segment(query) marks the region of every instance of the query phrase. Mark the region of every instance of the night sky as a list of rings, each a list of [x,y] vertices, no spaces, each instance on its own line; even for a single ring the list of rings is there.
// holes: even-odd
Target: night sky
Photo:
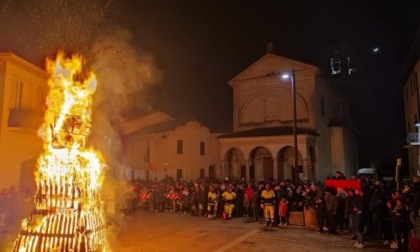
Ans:
[[[395,164],[395,158],[403,156],[404,152],[401,148],[405,143],[405,133],[400,74],[419,25],[420,10],[418,1],[357,1],[202,1],[198,4],[193,1],[139,1],[132,9],[134,13],[130,20],[136,41],[156,56],[159,67],[163,70],[163,85],[157,86],[159,98],[155,105],[172,114],[185,117],[192,116],[212,128],[222,127],[232,121],[232,90],[226,83],[265,54],[268,42],[274,43],[274,52],[282,56],[320,66],[325,71],[329,71],[329,60],[335,50],[343,56],[350,55],[355,61],[356,74],[352,76],[333,76],[337,83],[350,97],[353,120],[358,134],[357,139],[360,151],[360,166],[370,166],[370,159],[377,159],[384,170],[392,170]],[[378,53],[372,50],[377,47]]]
[[[267,43],[273,42],[275,54],[316,65],[328,71],[329,59],[334,51],[350,56],[355,59],[356,75],[335,77],[338,85],[349,94],[354,122],[357,132],[362,167],[368,165],[368,158],[379,158],[384,169],[393,169],[395,159],[404,153],[401,148],[405,143],[404,120],[401,85],[401,73],[407,54],[419,28],[420,1],[416,0],[351,0],[321,0],[311,1],[303,0],[251,1],[227,0],[187,1],[147,0],[125,1],[99,0],[94,1],[78,0],[71,1],[57,0],[46,0],[34,1],[15,0],[0,2],[0,50],[12,51],[41,66],[46,56],[52,56],[59,47],[87,54],[89,59],[105,59],[98,56],[106,52],[108,61],[123,62],[120,67],[127,73],[117,78],[124,83],[135,82],[144,76],[144,64],[152,65],[148,79],[140,85],[132,84],[124,93],[107,88],[107,92],[118,101],[125,101],[124,97],[130,97],[131,103],[119,110],[110,112],[113,118],[118,114],[117,122],[152,110],[161,110],[175,117],[195,119],[212,129],[224,128],[232,123],[232,91],[227,82],[267,53]],[[138,70],[130,79],[124,79],[133,63]],[[127,55],[136,55],[126,64]],[[376,54],[372,50],[376,47],[380,48]],[[106,87],[119,86],[114,83]],[[122,43],[125,49],[120,51]]]

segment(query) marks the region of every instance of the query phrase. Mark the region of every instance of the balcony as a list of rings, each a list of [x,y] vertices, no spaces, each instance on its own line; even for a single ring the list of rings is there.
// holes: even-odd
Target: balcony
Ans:
[[[42,118],[42,114],[33,110],[27,109],[10,109],[9,111],[8,126],[10,128],[21,128],[34,129],[38,129],[38,128],[42,122],[43,116]]]
[[[411,145],[420,145],[419,134],[418,132],[412,132],[408,134],[407,139],[407,143]]]

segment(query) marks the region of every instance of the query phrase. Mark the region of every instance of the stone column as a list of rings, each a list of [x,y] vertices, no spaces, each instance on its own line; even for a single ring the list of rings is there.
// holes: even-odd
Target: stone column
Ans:
[[[278,179],[278,160],[277,158],[273,158],[273,179],[276,180]]]
[[[250,170],[249,159],[247,159],[245,160],[246,166],[246,178],[245,178],[249,183],[250,179]]]

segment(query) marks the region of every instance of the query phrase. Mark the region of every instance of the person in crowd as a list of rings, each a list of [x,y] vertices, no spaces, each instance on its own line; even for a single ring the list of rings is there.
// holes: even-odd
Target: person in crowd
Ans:
[[[135,212],[135,205],[134,201],[138,199],[138,194],[135,192],[134,187],[132,184],[133,183],[127,183],[125,188],[124,189],[125,204],[122,210],[120,210],[126,214],[130,214]],[[6,213],[6,193],[2,193],[8,191],[5,189],[4,188],[0,194],[0,195],[4,195],[4,216]]]
[[[362,212],[362,211],[358,205],[355,205],[353,208],[354,213],[355,211],[354,224],[354,228],[356,233],[357,239],[357,241],[354,245],[355,247],[360,248],[364,248],[363,236],[364,228],[364,216]]]
[[[252,200],[254,192],[253,185],[252,183],[248,183],[247,187],[244,192],[244,204],[245,212],[244,216],[247,217],[253,216],[252,215]]]
[[[413,221],[410,217],[410,221],[412,222],[413,228],[410,233],[409,242],[409,251],[420,251],[420,217],[418,212],[415,217]]]
[[[395,231],[395,235],[397,240],[397,249],[404,252],[408,251],[408,238],[407,217],[408,219],[407,209],[402,198],[397,198],[395,201],[396,205],[393,211],[395,215],[394,222]]]
[[[205,197],[206,199],[205,195],[204,188],[202,184],[197,184],[196,195],[195,193],[196,199],[196,205],[198,209],[197,216],[204,216],[204,213]]]
[[[236,202],[237,207],[235,207],[235,216],[243,216],[245,213],[245,205],[244,200],[245,188],[243,183],[241,181],[239,184],[233,185],[235,189],[236,197]]]
[[[287,226],[288,224],[287,215],[288,217],[288,201],[284,198],[283,197],[280,201],[278,209],[279,209],[279,213],[280,221],[279,226]]]
[[[199,212],[198,203],[198,199],[197,194],[198,190],[198,186],[199,185],[195,184],[190,188],[189,203],[190,208],[189,211],[192,216],[198,216]]]
[[[224,202],[224,210],[227,215],[227,219],[229,220],[232,218],[232,214],[235,207],[236,194],[233,190],[232,186],[227,186],[227,190],[221,194]]]
[[[318,227],[318,231],[319,233],[323,233],[324,231],[326,215],[326,209],[324,197],[317,197],[315,201],[315,203],[314,207],[317,220]]]
[[[252,209],[252,216],[254,221],[259,221],[260,217],[260,213],[259,215],[260,209],[260,191],[258,190],[254,190],[253,192],[251,205]]]
[[[392,227],[389,229],[389,233],[386,233],[385,238],[386,239],[384,243],[382,244],[387,245],[389,244],[391,249],[397,249],[396,235],[395,218],[396,218],[394,210],[395,208],[395,201],[393,200],[388,200],[386,204],[387,208],[387,216],[386,221],[390,223],[386,226]]]
[[[318,194],[318,190],[315,184],[313,183],[312,182],[307,191],[306,197],[307,199],[307,202],[311,205],[315,203],[316,198]]]
[[[377,189],[375,189],[375,191],[372,196],[370,206],[370,210],[372,214],[373,236],[372,238],[379,240],[382,238],[383,232],[383,223],[385,222],[386,208],[384,203],[381,198],[381,192]]]
[[[168,194],[167,192],[166,197],[168,200],[169,209],[174,213],[177,211],[177,202],[179,198],[179,195],[175,186],[171,185],[168,189]]]
[[[262,197],[261,199],[262,192],[264,189],[264,184],[259,182],[258,184],[257,182],[258,190],[258,219],[262,218],[266,218],[264,216],[264,209],[265,208],[261,207],[261,203]]]
[[[133,201],[134,206],[135,205],[134,209],[141,208],[146,208],[146,207],[150,209],[152,208],[150,204],[150,202],[153,204],[153,202],[150,201],[151,194],[150,190],[145,186],[141,186],[141,187],[138,191],[138,193],[136,189],[135,192],[136,197]]]
[[[341,171],[336,171],[335,175],[333,179],[338,180],[344,180],[346,179],[344,175]]]
[[[355,218],[354,206],[357,206],[358,202],[358,198],[357,200],[358,195],[356,195],[354,190],[350,189],[347,193],[348,193],[348,197],[346,198],[344,210],[345,217],[347,218],[348,222],[348,229],[350,234],[352,235],[351,238],[355,240],[357,238],[354,226],[354,216]]]
[[[264,210],[264,216],[266,223],[267,227],[268,226],[270,225],[275,226],[274,210],[274,205],[276,202],[276,196],[269,183],[265,183],[265,189],[262,191],[261,196],[261,203],[262,207]]]
[[[328,232],[331,234],[337,235],[337,226],[336,217],[338,206],[338,202],[337,198],[333,192],[333,188],[330,188],[325,191],[326,213],[328,229]]]
[[[337,223],[339,227],[340,232],[343,232],[345,227],[347,227],[347,220],[345,214],[345,206],[348,195],[346,191],[345,192],[343,188],[337,188],[337,199],[338,205],[336,215]]]
[[[160,187],[158,183],[154,183],[152,187],[152,190],[149,195],[150,195],[149,200],[149,209],[151,212],[158,213],[160,210],[161,212],[161,197],[159,187]],[[163,198],[163,195],[162,196]]]
[[[217,215],[218,201],[218,196],[215,190],[214,186],[211,185],[209,188],[209,191],[207,196],[208,200],[207,201],[207,215],[209,220],[213,220],[216,216]]]
[[[182,213],[187,214],[187,213],[189,209],[190,198],[190,194],[189,190],[187,186],[185,186],[182,191],[180,195],[180,198],[178,202],[180,210]]]
[[[160,181],[133,179],[127,186],[127,205],[125,210],[134,213],[137,209],[137,201],[147,199],[147,195],[151,194],[149,207],[154,213],[162,212],[164,208],[174,211],[180,210],[196,216],[206,215],[211,220],[224,211],[229,219],[233,216],[241,216],[250,217],[257,222],[263,215],[267,224],[272,225],[288,223],[287,216],[287,211],[303,210],[309,207],[314,207],[316,217],[318,221],[318,232],[324,232],[327,225],[329,233],[337,234],[337,225],[341,229],[345,228],[348,222],[348,230],[357,243],[365,246],[363,238],[378,240],[398,251],[407,251],[409,245],[412,251],[419,251],[415,242],[420,242],[420,220],[419,216],[420,200],[420,177],[414,175],[412,183],[399,182],[400,188],[395,189],[397,184],[390,182],[382,182],[378,180],[370,180],[362,177],[360,183],[362,190],[347,190],[337,189],[337,193],[331,188],[325,188],[324,182],[316,181],[301,181],[297,183],[287,179],[283,180],[265,180],[261,178],[256,182],[248,182],[244,179],[235,178],[217,179],[201,178],[194,181],[188,181],[167,177]],[[4,218],[8,216],[4,211],[12,197],[7,197],[5,204],[3,195],[10,195],[6,189],[0,192],[0,225],[9,222]],[[243,201],[243,210],[239,209],[234,212],[236,207],[241,200]],[[159,200],[160,196],[164,191],[166,200]],[[359,218],[365,226],[362,233]],[[180,198],[183,204],[176,205]],[[140,199],[142,194],[146,195],[145,199]],[[274,211],[268,210],[272,207]]]
[[[410,198],[409,203],[410,201],[410,219],[413,224],[415,222],[413,221],[417,218],[420,208],[420,176],[413,176],[412,180],[411,193],[409,197]]]
[[[370,204],[371,198],[370,193],[370,189],[367,189],[367,191],[365,191],[362,189],[363,190],[359,190],[358,193],[360,197],[360,205],[359,205],[363,213],[364,217],[364,222],[366,230],[365,234],[369,236],[371,236],[373,232],[372,231],[372,217],[370,209]]]

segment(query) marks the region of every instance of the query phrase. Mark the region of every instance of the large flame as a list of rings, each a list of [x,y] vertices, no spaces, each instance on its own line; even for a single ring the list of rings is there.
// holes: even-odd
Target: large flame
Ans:
[[[103,163],[100,153],[85,147],[86,138],[89,134],[91,129],[91,118],[92,96],[96,89],[96,79],[94,74],[90,73],[86,79],[79,79],[83,77],[82,66],[83,57],[75,55],[70,59],[65,59],[64,54],[60,52],[55,61],[47,59],[47,70],[52,76],[48,82],[50,89],[46,102],[47,108],[41,133],[43,138],[45,139],[44,144],[45,153],[38,159],[38,165],[41,173],[58,182],[61,176],[73,176],[74,173],[85,176],[78,177],[79,182],[86,183],[91,190],[100,189],[102,182],[101,176]]]
[[[86,140],[91,131],[92,97],[96,88],[96,79],[93,73],[82,72],[83,60],[82,56],[74,55],[70,58],[65,58],[64,53],[59,51],[56,60],[47,59],[47,70],[51,75],[48,84],[50,89],[46,102],[47,108],[40,134],[44,141],[44,152],[38,159],[36,176],[37,190],[35,197],[35,206],[31,218],[22,221],[22,231],[15,245],[15,251],[106,251],[106,244],[103,205],[99,194],[102,184],[104,163],[100,153],[86,146]]]

